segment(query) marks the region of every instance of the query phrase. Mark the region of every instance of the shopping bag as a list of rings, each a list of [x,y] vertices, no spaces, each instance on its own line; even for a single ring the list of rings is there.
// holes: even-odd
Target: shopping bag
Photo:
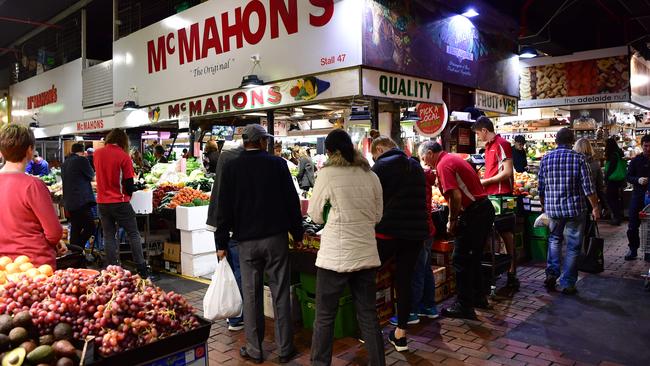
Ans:
[[[539,215],[534,222],[534,227],[549,227],[550,223],[550,220],[547,214],[545,213],[543,213]]]
[[[227,260],[223,259],[218,262],[215,272],[212,277],[212,280],[203,300],[204,317],[209,320],[216,320],[241,316],[242,306],[242,298],[236,280]]]
[[[592,221],[594,230],[589,230],[589,236],[585,238],[581,252],[578,258],[578,270],[583,272],[592,273],[599,273],[604,271],[604,240],[600,236],[596,221]]]

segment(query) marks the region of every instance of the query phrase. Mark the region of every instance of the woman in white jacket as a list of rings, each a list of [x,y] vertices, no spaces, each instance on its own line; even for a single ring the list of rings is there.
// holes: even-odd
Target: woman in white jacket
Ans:
[[[375,236],[375,225],[381,220],[383,207],[382,189],[379,179],[370,169],[368,161],[355,149],[349,135],[343,130],[338,129],[331,132],[325,140],[325,148],[329,158],[319,173],[315,183],[308,213],[315,223],[326,223],[321,236],[320,249],[317,256],[316,316],[312,341],[311,361],[313,365],[329,365],[331,361],[334,326],[340,296],[347,285],[350,286],[356,310],[358,323],[369,355],[369,365],[385,366],[383,341],[375,307],[376,297],[375,275],[380,263]]]

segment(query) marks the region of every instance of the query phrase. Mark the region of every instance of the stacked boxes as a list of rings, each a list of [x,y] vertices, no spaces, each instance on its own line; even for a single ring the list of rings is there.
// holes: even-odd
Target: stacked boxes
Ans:
[[[213,233],[206,230],[206,225],[208,210],[208,206],[190,207],[184,207],[180,206],[176,208],[176,217],[177,229],[181,230],[181,252],[180,256],[181,268],[183,274],[190,276],[198,277],[212,274],[216,268],[216,250]]]
[[[432,269],[436,288],[435,291],[435,301],[438,303],[446,299],[455,293],[455,272],[452,266],[453,241],[439,240],[435,240],[432,246]]]

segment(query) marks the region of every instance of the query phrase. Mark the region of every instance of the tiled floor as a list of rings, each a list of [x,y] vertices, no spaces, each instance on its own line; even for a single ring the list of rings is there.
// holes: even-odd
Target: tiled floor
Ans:
[[[455,365],[459,364],[478,365],[542,365],[587,365],[567,358],[559,351],[508,339],[508,333],[540,309],[548,305],[552,307],[554,300],[563,295],[548,292],[543,288],[544,270],[543,265],[528,265],[520,268],[521,290],[510,297],[502,296],[493,301],[493,310],[479,312],[479,321],[468,321],[448,319],[425,320],[409,329],[410,352],[402,353],[395,352],[390,344],[385,344],[387,365]],[[606,254],[606,271],[599,276],[611,276],[637,279],[648,270],[650,264],[640,259],[632,262],[625,262],[622,258],[626,250],[625,226],[614,227],[601,223],[601,235],[605,238]],[[237,351],[244,343],[243,331],[235,332],[228,331],[223,321],[213,325],[209,342],[209,357],[211,365],[229,365],[244,364]],[[367,365],[367,356],[363,347],[356,339],[346,338],[335,341],[332,365]],[[305,329],[296,328],[295,342],[300,354],[291,364],[296,365],[308,365],[311,333]],[[277,364],[278,359],[273,342],[273,322],[267,319],[265,349],[267,353],[267,365]],[[205,289],[186,293],[187,298],[200,310]],[[603,361],[598,364],[602,366],[615,364]]]

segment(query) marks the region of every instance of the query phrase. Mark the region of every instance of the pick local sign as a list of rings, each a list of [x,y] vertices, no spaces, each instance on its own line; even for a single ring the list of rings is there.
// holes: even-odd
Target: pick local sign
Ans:
[[[244,75],[256,74],[266,81],[283,80],[289,78],[357,66],[361,63],[361,17],[363,2],[356,0],[221,0],[205,2],[163,20],[121,39],[114,43],[113,70],[115,103],[117,108],[129,98],[129,92],[133,86],[137,87],[139,104],[145,106],[238,88]],[[254,64],[253,59],[258,60],[260,64]]]
[[[514,115],[518,115],[518,102],[517,98],[476,89],[474,93],[475,97],[475,107],[480,110],[496,112],[501,114]]]
[[[448,120],[448,111],[445,103],[444,102],[440,104],[421,103],[417,103],[416,110],[418,114],[419,120],[415,122],[415,128],[420,135],[427,137],[436,137],[442,132],[445,127]]]
[[[435,103],[442,103],[442,83],[430,80],[411,77],[403,75],[368,69],[362,69],[363,89],[363,95],[389,99],[417,101]]]

